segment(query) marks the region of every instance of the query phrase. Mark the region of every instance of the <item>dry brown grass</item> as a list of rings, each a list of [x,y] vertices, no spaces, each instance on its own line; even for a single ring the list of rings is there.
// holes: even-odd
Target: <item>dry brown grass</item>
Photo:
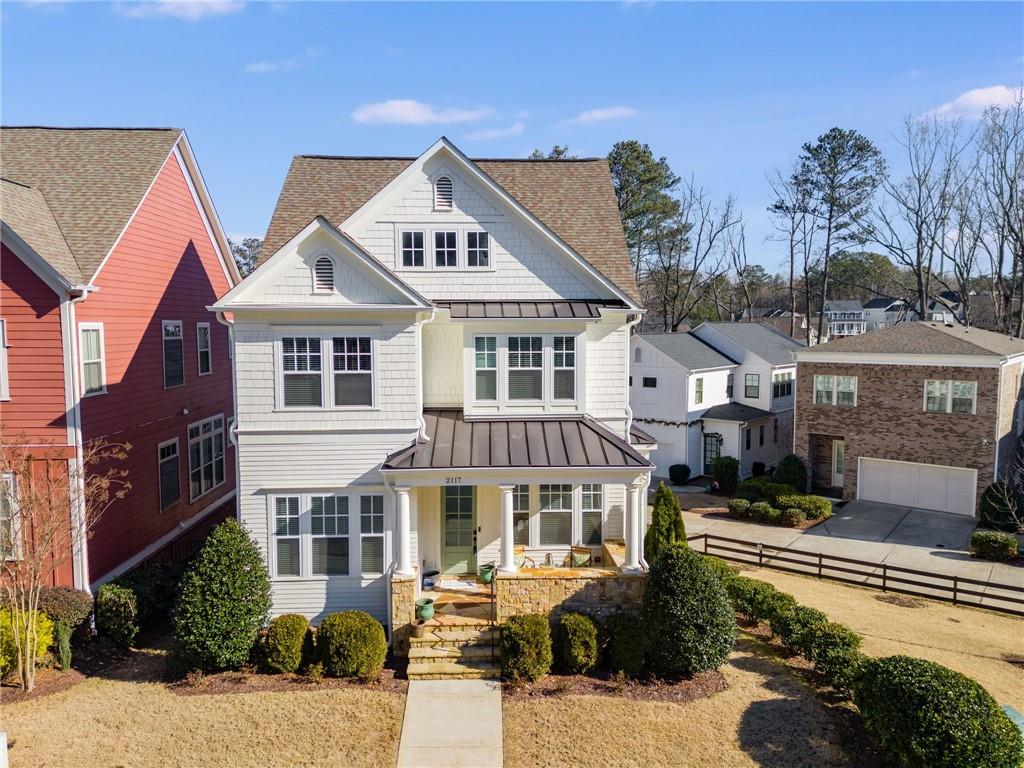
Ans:
[[[793,595],[800,602],[824,611],[834,620],[845,624],[864,636],[863,651],[874,656],[904,654],[932,660],[977,679],[1001,703],[1024,709],[1024,668],[1009,663],[1006,659],[1024,657],[1024,620],[985,610],[953,606],[947,603],[917,598],[894,600],[896,596],[874,590],[763,569],[744,571],[744,575],[760,578]]]
[[[4,703],[0,712],[0,725],[14,742],[10,755],[12,768],[75,766],[79,768],[120,766],[125,768],[226,766],[389,766],[396,762],[404,703],[403,694],[354,687],[324,689],[313,686],[294,692],[262,692],[207,695],[179,695],[160,682],[138,682],[93,677],[67,690],[17,704]]]
[[[528,700],[504,698],[503,707],[505,764],[507,768],[574,765],[581,764],[614,767],[690,766],[791,768],[851,765],[840,748],[837,720],[822,701],[787,668],[764,653],[756,643],[743,639],[722,671],[728,683],[727,690],[683,705],[593,696],[567,696]]]

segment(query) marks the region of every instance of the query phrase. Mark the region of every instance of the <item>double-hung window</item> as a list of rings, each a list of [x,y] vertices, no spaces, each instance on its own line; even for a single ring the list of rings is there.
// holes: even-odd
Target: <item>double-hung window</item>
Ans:
[[[977,382],[969,381],[945,380],[925,380],[925,410],[929,412],[964,414],[971,414],[975,412]]]
[[[160,505],[161,510],[166,510],[179,501],[181,496],[180,485],[180,466],[179,445],[177,437],[159,444],[158,449],[158,474]]]
[[[569,546],[572,542],[572,484],[541,484],[539,493],[540,511],[540,535],[539,542],[540,546]]]
[[[543,396],[543,338],[539,336],[509,336],[508,341],[508,399],[513,400],[541,400]]]
[[[222,414],[190,425],[188,429],[189,443],[189,460],[190,500],[194,500],[222,484],[225,479],[224,456],[224,420]]]
[[[0,400],[10,400],[8,366],[8,350],[6,326],[6,320],[0,317]]]
[[[323,407],[322,390],[321,341],[319,337],[296,336],[282,338],[282,351],[283,403],[284,407]]]
[[[467,234],[467,263],[469,267],[489,267],[489,236],[487,232],[468,231]]]
[[[443,268],[457,267],[458,263],[457,254],[457,241],[458,237],[457,232],[451,231],[435,231],[434,238],[435,266]]]
[[[814,403],[820,405],[830,405],[834,404],[834,397],[835,377],[824,375],[814,375]]]
[[[781,373],[773,375],[773,398],[783,398],[791,396],[793,383],[792,378],[792,373]]]
[[[276,575],[280,577],[297,577],[301,575],[300,562],[300,496],[282,496],[274,498],[275,508],[275,548],[276,552],[275,563]]]
[[[372,342],[369,336],[347,336],[332,338],[332,367],[334,378],[334,406],[373,406]]]
[[[80,342],[82,394],[86,396],[105,393],[106,387],[104,337],[103,323],[79,323]],[[165,367],[165,387],[166,385],[166,365]]]
[[[815,375],[814,380],[814,403],[820,405],[834,405],[851,407],[856,405],[857,397],[857,377],[849,376]]]
[[[403,231],[401,234],[401,254],[402,266],[407,268],[424,267],[424,231]]]
[[[553,341],[553,382],[554,390],[553,395],[555,400],[575,400],[575,379],[576,357],[575,336],[554,336]]]
[[[10,473],[2,473],[0,477],[0,562],[16,559],[19,554],[19,538],[17,500],[16,493],[17,487],[14,475]]]
[[[650,377],[646,376],[642,378],[642,388],[657,388],[658,382],[657,377]]]
[[[760,374],[747,373],[745,376],[745,397],[749,399],[757,399],[759,396],[759,392]]]
[[[581,544],[585,546],[600,546],[602,542],[603,494],[603,486],[598,484],[582,484],[581,489]]]
[[[162,328],[164,376],[164,389],[180,386],[184,383],[183,335],[181,321],[162,321]]]
[[[476,401],[493,401],[497,399],[497,336],[479,336],[474,338],[475,394]]]
[[[512,498],[513,504],[513,544],[518,545],[529,545],[529,532],[530,486],[523,484],[514,486]]]
[[[197,323],[196,327],[197,337],[198,373],[200,376],[209,374],[212,370],[211,337],[210,323]]]
[[[729,373],[727,377],[726,397],[730,399],[733,397],[734,383],[734,373]]]
[[[694,400],[695,404],[701,404],[703,400],[703,384],[704,382],[702,377],[695,378]]]
[[[348,496],[322,495],[312,495],[310,499],[310,522],[312,565],[313,575],[349,575],[349,500]]]
[[[377,494],[360,496],[360,516],[361,572],[365,575],[375,575],[383,573],[384,569],[384,496]]]

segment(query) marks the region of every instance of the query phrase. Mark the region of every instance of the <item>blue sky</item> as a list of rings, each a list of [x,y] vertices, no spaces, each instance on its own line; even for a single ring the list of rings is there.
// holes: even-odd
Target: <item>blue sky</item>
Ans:
[[[615,141],[633,137],[648,143],[682,176],[692,175],[713,195],[735,194],[747,220],[750,256],[772,270],[782,262],[781,246],[764,240],[772,231],[764,210],[770,199],[766,174],[790,166],[801,145],[834,125],[857,129],[874,140],[898,169],[897,135],[906,115],[938,110],[968,118],[1024,81],[1024,5],[1017,3],[715,4],[397,4],[251,3],[211,0],[197,4],[3,3],[0,107],[4,124],[171,126],[186,128],[226,230],[233,236],[263,235],[292,155],[300,153],[416,155],[443,133],[473,157],[520,157],[537,147],[566,144],[579,155],[604,155]]]

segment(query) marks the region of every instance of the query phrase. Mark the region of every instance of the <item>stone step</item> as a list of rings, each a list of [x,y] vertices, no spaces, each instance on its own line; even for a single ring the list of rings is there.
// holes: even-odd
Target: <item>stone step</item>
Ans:
[[[428,632],[422,637],[410,637],[410,646],[419,646],[450,647],[454,648],[472,645],[489,645],[498,642],[500,636],[498,630],[489,628],[481,630],[462,628],[439,628]]]
[[[493,656],[495,660],[500,659],[500,650],[497,646],[493,647],[489,644],[479,644],[454,647],[419,645],[414,645],[410,648],[408,657],[410,662],[423,660],[446,659],[458,660],[463,659],[479,659],[490,660]]]
[[[410,662],[407,669],[408,680],[470,679],[495,679],[500,677],[501,673],[500,664],[493,664],[481,662],[465,662],[439,661]]]

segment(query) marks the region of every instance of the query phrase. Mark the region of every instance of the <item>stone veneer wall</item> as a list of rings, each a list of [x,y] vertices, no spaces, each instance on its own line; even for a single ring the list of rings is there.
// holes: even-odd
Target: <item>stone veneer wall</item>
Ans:
[[[534,613],[557,615],[567,611],[578,611],[601,619],[618,611],[639,612],[645,574],[624,574],[610,571],[606,574],[590,575],[535,575],[527,571],[513,574],[498,573],[496,581],[496,616],[499,623],[511,616]]]
[[[407,656],[409,648],[409,638],[411,634],[411,626],[415,616],[415,607],[416,577],[393,576],[391,582],[391,629],[392,649],[395,656]]]

